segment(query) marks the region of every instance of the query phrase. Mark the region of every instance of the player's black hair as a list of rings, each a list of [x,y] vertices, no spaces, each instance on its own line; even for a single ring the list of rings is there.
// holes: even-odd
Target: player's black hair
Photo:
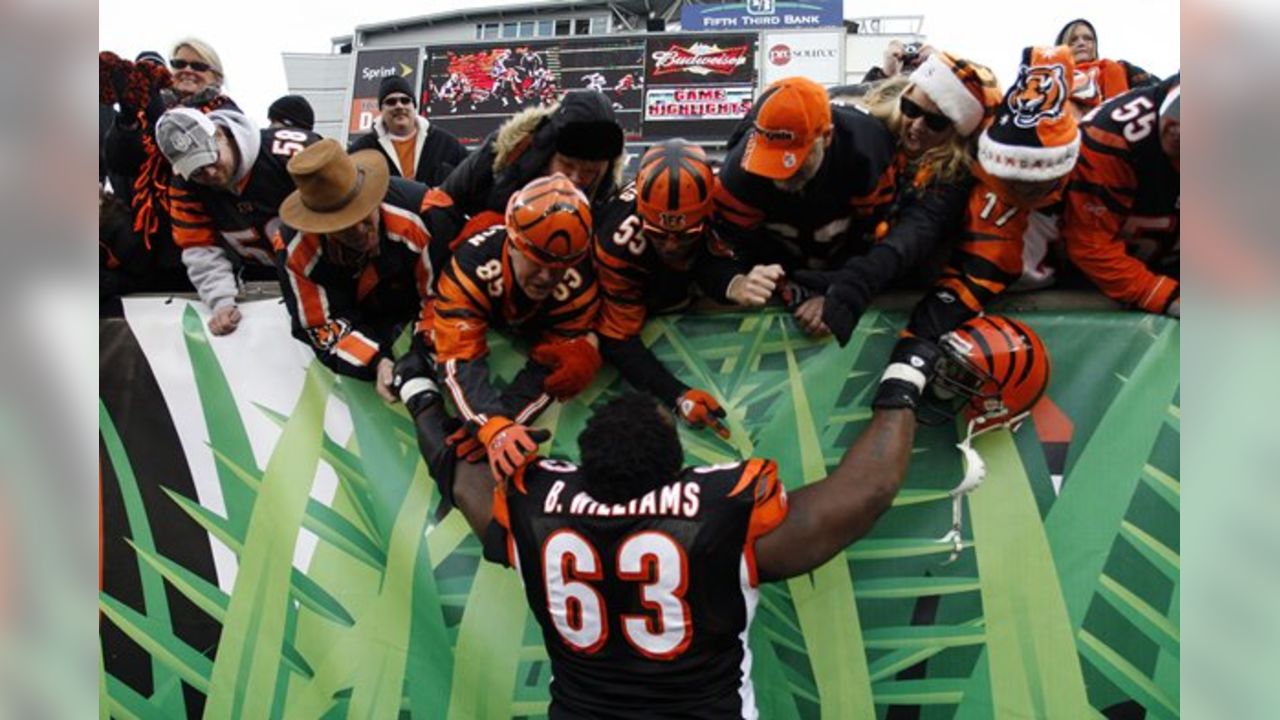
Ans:
[[[578,438],[580,465],[588,478],[591,497],[602,502],[623,502],[672,481],[683,467],[683,452],[672,417],[663,410],[655,399],[647,395],[631,392],[613,399],[595,411]]]

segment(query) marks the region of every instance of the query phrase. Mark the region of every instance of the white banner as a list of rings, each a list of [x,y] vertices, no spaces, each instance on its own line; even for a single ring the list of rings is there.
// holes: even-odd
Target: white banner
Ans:
[[[841,65],[841,49],[844,32],[773,32],[763,34],[760,49],[763,69],[762,82],[765,86],[786,76],[804,76],[822,85],[831,85],[843,82],[843,69]]]
[[[289,315],[283,304],[275,299],[239,304],[243,318],[236,332],[222,337],[204,333],[231,391],[259,466],[265,468],[281,432],[259,407],[266,407],[287,413],[293,408],[301,392],[307,367],[315,360],[311,349],[291,336]],[[210,318],[207,309],[198,302],[147,297],[124,299],[125,315],[161,389],[183,447],[200,504],[224,517],[227,512],[218,478],[215,458],[209,445],[210,435],[187,347],[182,318],[189,305],[199,314],[202,325]],[[353,431],[350,416],[342,402],[332,398],[325,417],[325,431],[338,443],[345,444]],[[234,584],[236,556],[215,538],[211,538],[219,586],[229,593]],[[325,505],[332,503],[338,480],[331,467],[321,462],[310,494]],[[316,545],[316,536],[303,528],[295,548],[294,563],[301,571],[306,569]]]

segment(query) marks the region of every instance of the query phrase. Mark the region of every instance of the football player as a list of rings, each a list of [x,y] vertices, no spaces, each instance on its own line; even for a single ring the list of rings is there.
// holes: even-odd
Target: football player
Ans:
[[[597,327],[603,356],[634,386],[652,393],[693,427],[709,427],[725,438],[730,433],[721,421],[726,412],[708,391],[690,387],[675,377],[642,342],[639,336],[648,314],[684,308],[691,300],[691,288],[695,281],[705,296],[718,302],[760,306],[768,301],[783,273],[778,265],[745,270],[709,228],[714,176],[703,149],[677,138],[655,145],[642,157],[636,181],[623,189],[597,216],[593,256],[603,299]]]
[[[811,572],[868,532],[897,493],[909,463],[916,421],[913,412],[941,357],[938,347],[914,337],[898,343],[872,402],[873,418],[828,477],[788,494],[772,460],[758,459],[707,467],[682,468],[683,452],[670,414],[647,395],[626,394],[597,409],[578,438],[581,466],[547,458],[526,464],[508,481],[496,483],[483,466],[456,462],[445,440],[446,422],[438,390],[428,377],[407,377],[399,392],[415,419],[420,448],[445,499],[457,506],[484,543],[485,559],[518,569],[530,608],[541,626],[552,669],[550,718],[757,717],[747,641],[761,584]]]
[[[895,138],[880,121],[856,109],[831,105],[824,87],[806,78],[791,76],[770,85],[730,139],[728,153],[720,173],[715,196],[718,229],[743,260],[753,265],[781,264],[786,271],[833,269],[852,255],[866,253],[878,216],[893,201]],[[823,296],[815,296],[794,306],[795,319],[806,332],[820,336],[829,332],[822,320]]]
[[[1070,259],[1110,298],[1145,311],[1180,316],[1180,229],[1180,73],[1156,85],[1133,90],[1100,106],[1081,124],[1081,156],[1068,184],[1062,233]]]
[[[284,223],[277,240],[283,298],[292,316],[294,336],[310,345],[321,362],[339,374],[376,382],[379,393],[388,401],[396,399],[389,391],[394,358],[390,347],[405,325],[421,314],[428,317],[433,270],[447,259],[448,249],[433,253],[426,230],[416,212],[426,187],[404,178],[390,178],[387,163],[379,152],[367,149],[348,155],[335,140],[326,139],[297,154],[287,166],[298,188],[279,208]]]
[[[275,253],[270,240],[277,233],[280,203],[296,188],[285,167],[292,156],[321,139],[316,133],[287,127],[258,130],[248,118],[233,110],[217,110],[207,115],[195,109],[179,108],[166,112],[157,123],[155,140],[176,174],[168,189],[174,241],[182,251],[183,264],[202,301],[213,310],[208,329],[217,336],[233,332],[242,318],[234,300],[238,292],[237,267],[255,266],[257,279],[275,280]]]
[[[1032,231],[1032,215],[1060,204],[1068,176],[1075,165],[1080,145],[1078,126],[1069,105],[1074,65],[1066,46],[1051,48],[1025,48],[1017,80],[1008,88],[991,125],[978,136],[978,164],[973,170],[976,182],[968,197],[962,235],[941,278],[913,309],[907,331],[933,341],[982,312],[983,308],[1021,277],[1024,267],[1024,237]]]
[[[568,399],[586,387],[602,363],[593,330],[600,299],[589,258],[592,218],[587,199],[568,178],[558,174],[534,180],[510,198],[504,223],[480,231],[461,242],[437,283],[432,337],[439,370],[466,425],[466,439],[476,439],[487,453],[495,475],[509,476],[536,447],[526,428],[554,399]],[[501,393],[489,381],[486,333],[491,327],[531,336],[535,343],[530,360]],[[458,443],[459,453],[475,452],[474,442]]]

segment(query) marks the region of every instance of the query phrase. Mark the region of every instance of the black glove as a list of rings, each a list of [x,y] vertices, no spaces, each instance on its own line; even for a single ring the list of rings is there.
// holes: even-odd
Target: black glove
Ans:
[[[907,408],[915,411],[918,407],[923,390],[936,374],[943,360],[942,350],[935,343],[916,337],[904,337],[897,342],[890,356],[890,362],[884,373],[872,403],[873,409],[888,409]]]
[[[847,345],[855,328],[870,302],[869,294],[862,284],[858,282],[853,274],[843,271],[798,271],[795,276],[797,282],[825,294],[822,319],[842,347]]]
[[[423,410],[441,399],[440,389],[436,381],[436,375],[433,364],[425,355],[411,351],[395,362],[391,387],[393,391],[404,403],[411,415],[415,417]]]

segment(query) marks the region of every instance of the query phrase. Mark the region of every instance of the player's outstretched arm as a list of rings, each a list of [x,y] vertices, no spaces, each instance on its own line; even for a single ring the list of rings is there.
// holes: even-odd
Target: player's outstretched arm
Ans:
[[[443,500],[459,509],[477,536],[482,535],[491,520],[494,478],[487,462],[470,462],[458,457],[458,451],[449,440],[460,425],[447,415],[429,360],[412,351],[396,362],[392,385],[413,417],[419,449],[440,492]]]
[[[877,518],[892,504],[908,467],[916,424],[915,410],[925,385],[933,376],[942,353],[934,344],[917,338],[904,338],[896,345],[872,405],[875,411],[870,423],[844,455],[836,468],[824,479],[789,494],[787,517],[777,528],[755,541],[756,568],[762,581],[778,580],[802,574],[817,568],[870,530]]]

